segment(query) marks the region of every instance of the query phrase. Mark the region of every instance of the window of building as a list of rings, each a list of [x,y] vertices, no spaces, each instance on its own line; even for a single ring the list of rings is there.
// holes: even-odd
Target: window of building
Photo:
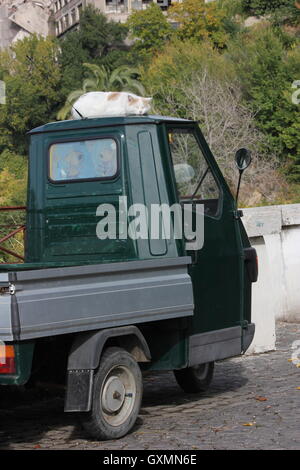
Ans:
[[[160,6],[161,9],[163,10],[167,10],[167,9],[169,5],[169,0],[156,0],[157,5]]]
[[[69,21],[69,16],[67,13],[64,17],[65,27],[68,28],[70,26]]]
[[[123,12],[126,10],[127,12],[127,2],[124,1],[126,0],[106,0],[106,11],[113,12]]]
[[[76,21],[76,11],[77,10],[73,9],[71,11],[71,21],[73,25]]]
[[[147,9],[150,4],[153,3],[152,0],[142,0],[142,9]]]

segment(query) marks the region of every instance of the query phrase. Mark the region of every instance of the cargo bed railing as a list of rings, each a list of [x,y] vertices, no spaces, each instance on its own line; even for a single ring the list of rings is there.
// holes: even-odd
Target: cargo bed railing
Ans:
[[[24,236],[26,228],[25,224],[14,220],[12,224],[6,223],[2,224],[2,218],[1,216],[0,229],[0,252],[11,256],[18,259],[20,263],[24,262]],[[18,211],[26,211],[26,206],[7,206],[3,207],[0,207],[0,217],[3,212]],[[8,241],[14,241],[22,246],[23,244],[22,254],[19,252],[15,252],[16,248],[11,249],[6,246],[2,245]],[[15,238],[18,233],[22,233],[23,237],[23,242]],[[1,261],[0,259],[0,264],[7,264],[7,261]],[[4,233],[10,229],[14,230]]]

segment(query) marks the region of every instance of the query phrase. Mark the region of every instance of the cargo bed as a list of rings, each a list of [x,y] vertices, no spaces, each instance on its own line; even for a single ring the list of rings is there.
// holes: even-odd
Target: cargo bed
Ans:
[[[189,316],[193,315],[193,300],[192,283],[187,268],[191,261],[188,256],[174,259],[167,258],[116,263],[40,269],[30,269],[25,265],[19,265],[17,270],[11,270],[13,266],[1,267],[0,280],[0,341],[16,341],[125,325]]]

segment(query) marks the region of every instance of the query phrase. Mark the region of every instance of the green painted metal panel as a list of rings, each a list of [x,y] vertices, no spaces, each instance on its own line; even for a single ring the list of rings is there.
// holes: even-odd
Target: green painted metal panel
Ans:
[[[243,297],[244,285],[243,243],[240,234],[239,221],[234,218],[235,202],[211,152],[200,130],[191,123],[187,123],[184,127],[194,127],[197,139],[207,163],[219,187],[220,193],[218,213],[214,216],[205,215],[204,226],[204,246],[197,252],[189,252],[194,261],[189,270],[193,284],[195,306],[194,315],[190,320],[189,335],[242,325],[244,318],[244,301]],[[169,172],[175,182],[170,154],[170,167]],[[167,147],[165,152],[171,154]],[[178,127],[183,128],[181,122]],[[177,127],[172,124],[172,128]],[[177,194],[177,202],[179,197]]]

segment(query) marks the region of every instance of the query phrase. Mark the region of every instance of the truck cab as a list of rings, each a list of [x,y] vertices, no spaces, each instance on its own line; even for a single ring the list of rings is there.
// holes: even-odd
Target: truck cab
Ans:
[[[25,383],[31,376],[32,364],[41,348],[46,354],[51,343],[65,345],[66,367],[66,411],[82,412],[84,424],[93,436],[104,439],[122,436],[133,426],[141,400],[141,370],[174,370],[177,381],[186,392],[199,392],[207,387],[212,377],[214,361],[244,353],[251,343],[254,333],[254,325],[251,321],[251,284],[257,280],[256,254],[249,242],[234,198],[196,122],[161,116],[130,116],[54,122],[30,131],[30,148],[25,257],[25,264],[3,265],[0,269],[1,282],[9,288],[0,298],[0,309],[8,313],[6,325],[0,323],[0,340],[15,358],[15,370],[0,373],[0,385]],[[103,404],[99,410],[99,393]]]

